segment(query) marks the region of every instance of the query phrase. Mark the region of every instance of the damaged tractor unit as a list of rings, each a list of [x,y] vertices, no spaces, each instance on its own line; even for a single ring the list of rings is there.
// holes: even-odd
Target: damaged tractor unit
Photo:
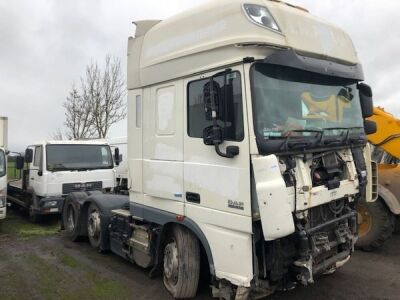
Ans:
[[[128,148],[127,155],[129,196],[105,195],[98,192],[73,193],[66,198],[63,210],[63,225],[72,241],[87,235],[92,246],[101,251],[111,251],[144,268],[148,268],[152,276],[162,275],[166,290],[175,298],[190,298],[196,295],[201,273],[209,274],[213,296],[222,299],[245,299],[268,295],[277,290],[288,290],[299,284],[306,285],[315,282],[316,276],[333,272],[349,260],[357,240],[357,201],[373,202],[375,197],[376,178],[372,177],[371,155],[366,136],[376,129],[375,124],[367,119],[372,113],[372,90],[364,82],[362,69],[350,38],[341,30],[311,15],[304,9],[278,1],[255,0],[250,2],[221,0],[210,2],[164,21],[153,20],[136,22],[136,34],[128,39]]]

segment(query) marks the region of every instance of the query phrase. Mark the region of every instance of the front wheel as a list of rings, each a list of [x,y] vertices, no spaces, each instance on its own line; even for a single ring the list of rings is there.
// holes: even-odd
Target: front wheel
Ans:
[[[179,226],[175,226],[172,230],[167,238],[164,250],[164,263],[163,278],[164,284],[169,293],[175,298],[192,298],[196,296],[200,274],[200,254],[199,243],[197,239],[188,229]]]
[[[30,222],[37,224],[38,223],[41,221],[41,216],[35,212],[33,205],[30,205],[29,208],[29,218]]]
[[[358,232],[359,238],[356,245],[359,248],[365,251],[372,251],[382,246],[387,239],[391,237],[394,229],[394,216],[386,206],[381,198],[378,198],[375,202],[367,203],[360,203],[357,208],[358,216]]]

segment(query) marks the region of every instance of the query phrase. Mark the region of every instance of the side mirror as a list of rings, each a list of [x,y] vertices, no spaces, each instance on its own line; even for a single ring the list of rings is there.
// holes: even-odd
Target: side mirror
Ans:
[[[28,148],[27,150],[26,148],[25,155],[25,162],[28,163],[32,163],[33,161],[33,149]]]
[[[43,176],[43,171],[39,170],[38,172],[38,176]]]
[[[22,156],[18,156],[16,157],[16,161],[15,165],[17,170],[22,170],[24,167],[24,162],[25,164],[24,157]]]
[[[203,132],[203,141],[205,145],[218,145],[222,143],[223,141],[223,134],[222,129],[220,126],[216,125],[215,126],[213,125],[214,126],[209,126],[204,129]]]
[[[219,145],[223,143],[223,131],[221,127],[217,125],[213,125],[213,126],[206,127],[203,132],[203,140],[205,145],[214,145],[217,153],[219,155],[226,158],[233,158],[239,154],[239,147],[237,146],[228,146],[226,149],[226,153],[221,152]]]
[[[377,132],[377,126],[375,122],[374,121],[366,120],[364,122],[364,129],[366,134],[369,135],[373,134]]]
[[[368,118],[372,116],[373,114],[373,95],[371,87],[368,85],[363,83],[359,83],[358,86],[360,97],[360,101],[362,112],[363,118]]]
[[[120,154],[119,149],[117,146],[114,151],[114,161],[116,166],[119,166],[120,162]]]

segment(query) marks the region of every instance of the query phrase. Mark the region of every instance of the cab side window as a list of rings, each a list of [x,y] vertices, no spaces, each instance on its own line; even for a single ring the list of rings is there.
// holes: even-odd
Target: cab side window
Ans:
[[[34,157],[33,166],[37,167],[41,167],[42,155],[42,147],[40,146],[36,146],[35,149]]]
[[[218,99],[223,99],[224,106],[219,108],[221,117],[217,124],[223,128],[224,134],[224,139],[230,141],[242,141],[244,137],[243,112],[241,78],[240,72],[236,71],[225,75],[214,77],[213,82],[213,87]],[[188,85],[188,136],[196,138],[202,138],[204,129],[209,126],[213,125],[213,122],[206,119],[204,95],[210,92],[210,78],[190,82]]]

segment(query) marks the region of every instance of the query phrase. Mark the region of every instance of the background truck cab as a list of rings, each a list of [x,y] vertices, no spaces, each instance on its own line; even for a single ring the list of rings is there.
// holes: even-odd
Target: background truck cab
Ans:
[[[64,198],[72,192],[100,190],[111,191],[114,187],[115,177],[114,164],[110,146],[106,143],[102,142],[86,141],[46,141],[29,146],[26,150],[24,160],[21,156],[17,160],[17,168],[23,169],[22,176],[20,180],[10,182],[8,197],[10,201],[29,209],[30,216],[35,220],[39,215],[60,213],[63,205]]]

